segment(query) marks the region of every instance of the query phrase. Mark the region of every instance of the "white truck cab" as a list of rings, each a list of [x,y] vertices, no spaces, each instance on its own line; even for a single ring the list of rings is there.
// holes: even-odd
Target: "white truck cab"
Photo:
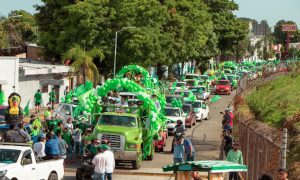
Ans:
[[[55,180],[59,180],[63,179],[64,175],[63,159],[43,161],[38,161],[35,156],[32,149],[25,143],[2,143],[0,147],[0,179],[23,180],[23,179],[34,180],[48,179]]]
[[[184,130],[185,128],[185,121],[186,117],[184,112],[183,112],[182,108],[174,107],[165,107],[165,111],[167,119],[167,125],[166,125],[168,132],[169,135],[173,135],[175,130],[175,126],[177,125],[177,121],[180,120],[183,122]]]

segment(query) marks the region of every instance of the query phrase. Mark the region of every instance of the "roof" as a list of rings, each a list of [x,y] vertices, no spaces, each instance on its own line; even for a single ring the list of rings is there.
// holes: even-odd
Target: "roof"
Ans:
[[[137,115],[135,114],[125,113],[119,112],[121,113],[113,112],[104,112],[106,113],[102,113],[102,115],[111,115],[122,116],[137,117]]]
[[[209,160],[205,161],[194,161],[184,162],[167,165],[162,167],[164,172],[169,171],[204,171],[212,173],[216,173],[229,172],[233,171],[236,172],[246,172],[248,168],[246,165],[240,165],[240,164],[227,161],[213,160]]]
[[[20,59],[19,64],[19,69],[24,72],[23,73],[24,76],[31,75],[38,75],[49,74],[64,73],[68,73],[70,68],[69,66],[65,66],[60,64],[54,64],[54,65],[49,62],[45,61],[38,61],[27,59]]]
[[[165,109],[181,109],[178,107],[165,107]]]
[[[28,144],[28,146],[25,146],[24,145],[26,143],[20,143],[20,145],[23,145],[23,146],[18,146],[17,143],[10,143],[13,145],[5,145],[5,143],[0,143],[1,144],[0,149],[11,149],[16,150],[25,151],[32,148],[29,147],[32,145]]]

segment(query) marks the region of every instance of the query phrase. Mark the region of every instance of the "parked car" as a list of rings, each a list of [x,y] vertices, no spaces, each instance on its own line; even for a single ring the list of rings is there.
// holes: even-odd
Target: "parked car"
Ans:
[[[9,145],[3,142],[0,147],[0,160],[1,164],[0,169],[0,179],[12,179],[16,180],[19,179],[38,180],[43,179],[60,180],[64,178],[64,160],[62,159],[45,161],[41,161],[36,158],[33,151],[31,147],[25,146],[21,146],[22,143],[20,144],[15,143],[14,145]]]
[[[185,118],[184,113],[182,109],[177,107],[165,107],[165,111],[167,119],[167,124],[166,126],[168,131],[168,135],[174,135],[175,127],[177,123],[175,123],[179,120],[180,120],[184,123],[183,124],[185,130]]]
[[[208,120],[209,118],[209,109],[208,105],[203,101],[201,100],[198,100],[194,101],[187,101],[184,103],[191,104],[194,109],[196,116],[196,121],[200,121],[204,119]]]
[[[186,118],[185,119],[185,127],[191,128],[192,126],[196,124],[196,114],[191,104],[183,104],[182,109],[185,114]]]
[[[230,81],[231,89],[232,90],[236,88],[237,88],[238,83],[237,76],[234,74],[226,74],[228,80]]]
[[[218,84],[216,85],[215,94],[217,94],[222,95],[220,94],[230,95],[231,93],[231,85],[229,80],[219,80]]]
[[[187,89],[187,82],[177,82],[176,85],[175,89],[178,90],[183,90]]]
[[[179,96],[181,95],[175,94],[170,94],[165,96],[166,100],[167,106],[171,106],[172,101],[175,100],[179,100],[183,103],[184,100],[183,97]]]

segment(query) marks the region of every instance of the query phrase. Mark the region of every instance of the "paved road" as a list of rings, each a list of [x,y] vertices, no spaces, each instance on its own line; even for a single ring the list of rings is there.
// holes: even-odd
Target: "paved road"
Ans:
[[[221,122],[222,116],[219,112],[224,111],[235,95],[235,91],[229,96],[224,96],[218,101],[216,103],[210,104],[210,119],[199,122],[192,128],[187,130],[186,136],[191,138],[196,150],[196,160],[213,160],[219,158],[220,137],[221,129]],[[138,170],[133,170],[129,168],[116,169],[116,173],[114,175],[114,179],[120,179],[129,180],[140,179],[147,180],[153,179],[154,174],[156,179],[160,180],[167,179],[174,179],[170,173],[163,173],[161,167],[164,165],[171,164],[173,161],[173,154],[170,153],[171,147],[172,135],[167,140],[167,145],[165,148],[165,152],[156,152],[154,160],[150,161],[143,161],[141,168]],[[66,168],[65,180],[75,179],[76,164]]]

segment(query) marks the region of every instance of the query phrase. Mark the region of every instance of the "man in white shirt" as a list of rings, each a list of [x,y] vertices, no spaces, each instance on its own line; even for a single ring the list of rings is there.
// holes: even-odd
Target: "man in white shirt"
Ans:
[[[115,161],[113,152],[108,150],[110,148],[106,145],[102,145],[103,149],[103,152],[105,160],[105,180],[107,179],[108,180],[112,180],[112,174],[115,167]]]
[[[38,158],[42,158],[46,156],[45,151],[45,141],[46,139],[44,137],[40,136],[38,138],[38,142],[34,144],[33,149],[33,150],[35,154]]]
[[[92,163],[95,167],[94,168],[94,178],[92,179],[97,180],[104,180],[105,171],[106,163],[105,158],[103,152],[102,154],[103,149],[102,145],[97,148],[98,154],[93,158]]]

